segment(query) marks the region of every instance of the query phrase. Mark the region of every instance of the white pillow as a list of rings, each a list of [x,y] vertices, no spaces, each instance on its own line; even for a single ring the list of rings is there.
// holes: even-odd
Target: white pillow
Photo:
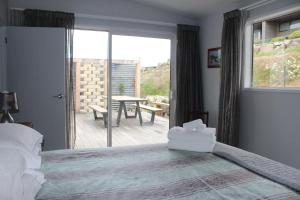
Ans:
[[[37,170],[30,169],[26,169],[24,173],[24,174],[28,175],[32,177],[40,183],[38,184],[43,184],[46,180],[44,175],[41,171]]]
[[[40,172],[31,170],[27,170],[24,174],[22,178],[23,192],[23,196],[22,200],[34,200],[35,198],[35,197],[41,188],[42,184],[45,182],[44,175]]]
[[[7,149],[7,150],[11,149],[12,150],[16,150],[24,157],[26,165],[26,168],[33,169],[40,169],[41,165],[41,157],[40,155],[36,155],[26,149],[23,144],[18,142],[19,141],[7,140],[0,140],[0,151]]]
[[[29,151],[35,153],[33,154],[37,154],[40,152],[41,148],[41,144],[43,140],[43,135],[40,134],[40,133],[33,129],[23,125],[14,123],[3,123],[5,124],[0,124],[0,141],[3,139],[8,139],[17,141],[23,144]]]
[[[23,186],[21,180],[24,173],[26,169],[25,159],[23,157],[16,149],[0,149],[0,199],[11,200],[18,200],[22,199],[23,193]]]

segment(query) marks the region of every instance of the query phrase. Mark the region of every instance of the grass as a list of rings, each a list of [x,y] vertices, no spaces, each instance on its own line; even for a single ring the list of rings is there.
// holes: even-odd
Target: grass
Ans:
[[[269,52],[261,52],[255,53],[255,57],[259,57],[270,56],[274,56],[277,54],[273,51]]]
[[[290,47],[286,49],[286,52],[293,53],[300,53],[300,46],[293,46],[295,47]]]
[[[261,51],[254,54],[255,57],[262,57],[266,56],[267,57],[274,56],[283,55],[287,53],[300,53],[300,46],[291,46],[293,47],[289,47],[285,49],[281,48],[282,49],[275,49],[272,51]]]

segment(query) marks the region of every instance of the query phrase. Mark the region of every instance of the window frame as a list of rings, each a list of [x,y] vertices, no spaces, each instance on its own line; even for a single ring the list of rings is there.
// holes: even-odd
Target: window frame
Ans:
[[[296,8],[289,9],[284,11],[275,13],[276,14],[271,14],[264,16],[256,18],[251,18],[247,20],[245,24],[244,41],[243,60],[242,62],[243,66],[241,70],[242,72],[242,80],[241,85],[242,91],[246,91],[267,92],[273,92],[294,93],[300,93],[300,87],[294,88],[287,88],[281,87],[283,88],[267,87],[253,87],[253,55],[254,47],[253,49],[254,34],[253,25],[261,22],[270,20],[275,18],[279,18],[286,15],[290,14],[294,12],[298,12],[300,11],[300,7],[296,7]]]

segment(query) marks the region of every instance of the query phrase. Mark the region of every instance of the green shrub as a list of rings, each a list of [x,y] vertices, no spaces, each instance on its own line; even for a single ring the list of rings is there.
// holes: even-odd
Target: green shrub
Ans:
[[[285,38],[283,37],[275,37],[271,39],[271,42],[279,42],[284,41]]]
[[[156,88],[155,85],[152,81],[147,81],[146,83],[142,84],[141,85],[141,92],[142,96],[146,96],[159,95],[160,91],[157,90],[157,86]]]
[[[122,83],[120,83],[119,86],[119,93],[121,96],[124,95],[125,87],[126,86]]]
[[[292,32],[288,37],[289,39],[293,39],[300,38],[300,30],[299,30]]]

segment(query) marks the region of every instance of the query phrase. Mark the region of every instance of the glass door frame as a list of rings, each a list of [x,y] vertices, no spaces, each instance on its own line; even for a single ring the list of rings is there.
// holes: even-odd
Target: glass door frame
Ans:
[[[108,93],[107,100],[108,110],[107,133],[107,147],[112,147],[112,80],[111,82],[112,78],[112,36],[113,36],[112,32],[109,32],[108,41],[108,68],[107,72],[108,82],[107,95]]]
[[[76,26],[75,29],[86,30],[108,32],[108,45],[107,49],[108,53],[108,63],[107,76],[108,80],[107,89],[107,109],[108,113],[107,118],[108,118],[107,123],[107,147],[113,147],[112,134],[112,82],[109,80],[112,80],[112,39],[113,35],[131,36],[136,37],[147,37],[161,39],[169,39],[171,43],[170,48],[170,95],[169,93],[170,99],[170,110],[169,127],[173,127],[175,124],[175,117],[176,95],[176,57],[177,37],[176,32],[172,33],[162,32],[152,32],[140,30],[116,30],[104,28],[97,27],[81,26]]]
[[[170,41],[170,94],[169,92],[170,106],[169,108],[170,112],[169,123],[169,127],[173,127],[175,124],[175,117],[176,95],[176,51],[177,43],[176,34],[168,34],[168,36],[167,37],[164,33],[163,35],[157,34],[131,34],[127,32],[118,32],[110,31],[109,34],[109,50],[108,57],[109,55],[108,68],[108,76],[109,80],[112,80],[112,50],[113,52],[112,45],[112,39],[114,35],[128,36],[139,37],[145,37],[161,39],[169,39]],[[112,83],[113,82],[109,81],[108,88],[108,99],[107,97],[108,103],[108,124],[107,143],[107,147],[112,147],[112,142],[113,144],[112,137],[112,98],[111,100],[112,94]]]

